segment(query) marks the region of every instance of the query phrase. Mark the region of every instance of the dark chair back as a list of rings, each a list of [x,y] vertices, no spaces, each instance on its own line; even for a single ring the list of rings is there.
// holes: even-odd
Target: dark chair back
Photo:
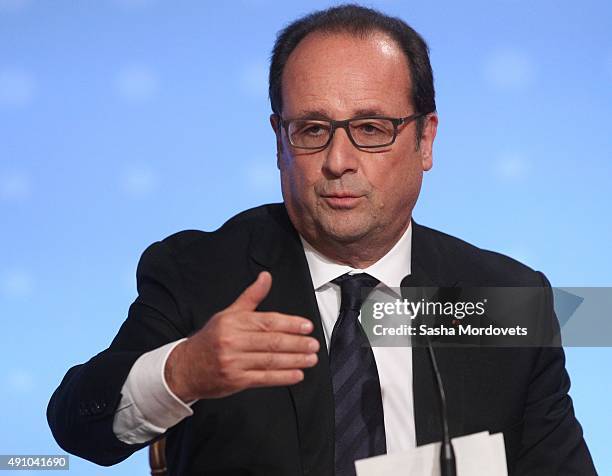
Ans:
[[[167,476],[167,469],[165,453],[165,445],[166,441],[164,437],[152,443],[149,447],[149,462],[152,476]]]

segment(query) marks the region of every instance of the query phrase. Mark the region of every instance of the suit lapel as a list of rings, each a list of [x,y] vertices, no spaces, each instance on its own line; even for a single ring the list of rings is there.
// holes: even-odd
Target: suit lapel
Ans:
[[[274,213],[274,226],[267,223],[253,233],[251,256],[253,260],[253,276],[263,270],[268,270],[272,275],[273,282],[271,292],[258,308],[262,311],[272,311],[301,316],[310,319],[315,326],[312,335],[320,342],[319,362],[316,366],[305,370],[303,382],[287,387],[295,409],[302,460],[302,467],[305,474],[327,475],[333,466],[334,436],[334,404],[327,349],[311,277],[301,242],[283,207],[278,213]]]

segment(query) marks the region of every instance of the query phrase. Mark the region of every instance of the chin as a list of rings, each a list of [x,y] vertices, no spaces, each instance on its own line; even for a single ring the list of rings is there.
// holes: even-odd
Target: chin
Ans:
[[[327,221],[327,223],[322,223],[321,226],[323,233],[337,242],[349,244],[358,241],[370,232],[371,227],[361,223],[354,222],[350,220],[340,218],[335,220],[333,219]]]

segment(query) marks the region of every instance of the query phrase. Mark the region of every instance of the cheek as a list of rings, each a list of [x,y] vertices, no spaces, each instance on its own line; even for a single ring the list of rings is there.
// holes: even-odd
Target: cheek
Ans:
[[[373,197],[374,205],[380,208],[386,208],[391,209],[402,208],[412,203],[419,192],[422,179],[422,172],[417,157],[408,156],[389,161],[389,166],[385,167],[377,167],[368,173],[368,178],[374,191]]]
[[[298,198],[303,200],[308,198],[314,196],[314,185],[317,180],[317,175],[312,163],[308,163],[308,161],[284,156],[281,161],[280,166],[281,182],[284,193],[288,193],[291,197]]]

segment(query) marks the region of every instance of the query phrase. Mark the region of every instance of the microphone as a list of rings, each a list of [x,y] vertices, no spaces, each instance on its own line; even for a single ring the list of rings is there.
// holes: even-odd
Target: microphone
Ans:
[[[446,397],[442,380],[439,370],[433,346],[430,339],[429,335],[425,335],[431,363],[438,389],[440,399],[441,415],[443,434],[443,438],[440,450],[440,464],[441,476],[456,476],[456,463],[454,449],[450,437],[448,425],[448,415],[447,410]],[[404,288],[417,286],[412,275],[408,275],[401,282],[401,288],[402,298],[407,299],[406,292]]]

